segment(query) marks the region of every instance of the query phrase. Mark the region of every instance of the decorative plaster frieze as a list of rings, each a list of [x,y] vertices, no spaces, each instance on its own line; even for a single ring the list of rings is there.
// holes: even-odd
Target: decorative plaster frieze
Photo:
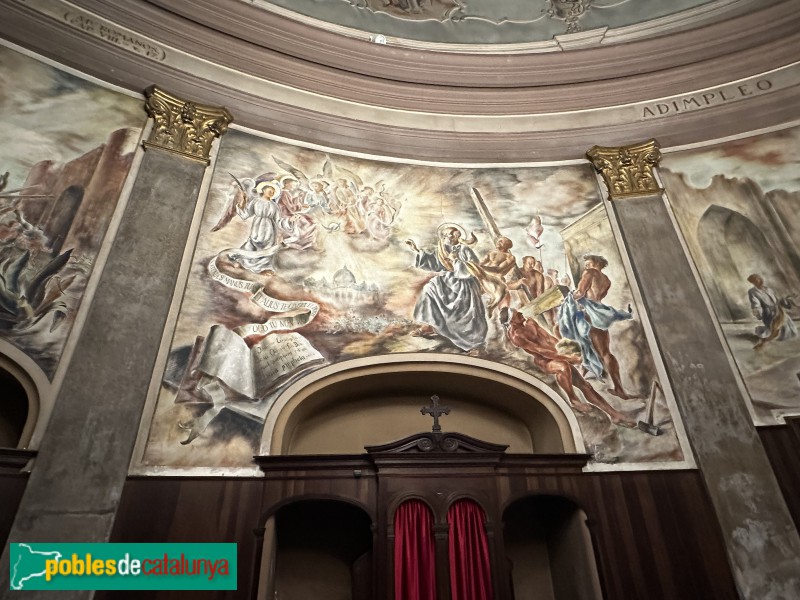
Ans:
[[[108,20],[93,14],[63,0],[19,0],[20,2],[42,14],[64,23],[70,27],[128,51],[158,62],[164,62],[168,56],[166,50],[156,42]]]
[[[800,37],[800,16],[792,15],[785,3],[731,21],[679,34],[678,48],[665,44],[662,38],[640,42],[642,52],[621,53],[600,47],[575,54],[568,64],[557,56],[524,56],[538,51],[476,57],[431,52],[417,56],[392,47],[392,41],[364,54],[364,41],[315,29],[315,39],[304,35],[309,27],[274,14],[267,24],[254,19],[261,9],[232,0],[233,18],[243,17],[236,37],[217,30],[218,7],[213,0],[170,0],[170,12],[144,0],[114,3],[103,0],[7,0],[0,30],[3,40],[66,65],[85,66],[84,73],[135,91],[152,81],[174,81],[176,92],[208,104],[224,104],[237,116],[237,125],[283,138],[366,155],[449,163],[526,163],[532,160],[578,160],[597,139],[615,145],[646,136],[656,137],[668,147],[681,147],[775,127],[798,117],[793,109],[800,94],[800,61],[789,50]],[[160,62],[100,39],[64,22],[62,16],[80,4],[80,14],[126,25],[115,28],[153,42],[166,51]],[[191,12],[191,28],[204,27],[205,37],[180,35],[183,11]],[[576,93],[560,95],[558,86],[579,81]],[[719,54],[735,38],[737,50]],[[362,75],[376,77],[369,86]]]
[[[704,25],[763,8],[767,0],[717,0],[699,2],[694,6],[638,22],[634,18],[624,24],[587,30],[580,21],[593,6],[607,13],[609,8],[617,10],[631,0],[543,0],[535,10],[532,3],[523,4],[513,16],[496,8],[490,0],[427,0],[423,2],[416,0],[400,2],[389,0],[343,0],[362,13],[358,19],[349,18],[347,9],[337,13],[335,17],[319,17],[309,10],[319,6],[313,2],[299,2],[295,0],[238,0],[265,12],[345,36],[366,39],[377,26],[392,45],[434,52],[454,52],[475,54],[494,53],[534,53],[566,51],[573,48],[625,43],[659,36]],[[495,43],[482,43],[485,36],[475,35],[467,39],[459,39],[455,34],[456,28],[439,28],[439,23],[453,24],[476,23],[492,27],[496,36]],[[552,21],[563,21],[567,31],[547,40]],[[408,24],[415,21],[421,23],[422,31],[408,30]],[[518,25],[514,33],[502,32],[505,27]],[[627,9],[628,14],[635,15],[637,11]]]
[[[230,97],[229,90],[247,90],[249,104],[278,105],[281,113],[292,112],[294,117],[305,111],[353,121],[353,115],[358,115],[355,127],[389,127],[429,133],[505,135],[532,131],[542,133],[613,127],[639,122],[650,122],[679,118],[687,112],[712,110],[721,106],[743,103],[800,86],[800,61],[721,85],[687,90],[679,94],[660,96],[637,102],[624,103],[624,92],[619,94],[620,104],[577,109],[560,109],[551,103],[535,105],[531,102],[512,99],[501,105],[491,104],[494,109],[507,110],[508,114],[478,114],[468,111],[477,104],[465,102],[456,95],[443,100],[434,94],[423,101],[417,96],[397,95],[393,106],[391,95],[383,97],[387,105],[371,104],[363,91],[344,86],[323,94],[223,64],[217,64],[202,56],[195,56],[175,46],[161,44],[77,7],[65,0],[16,0],[38,13],[62,21],[65,14],[73,15],[73,21],[103,25],[103,31],[117,31],[148,44],[164,53],[143,50],[152,60],[183,74],[202,79],[207,94],[221,89]],[[238,123],[258,129],[259,124],[247,122],[247,116],[237,109]],[[415,103],[415,109],[400,106],[411,102]],[[77,25],[68,25],[71,29],[83,32]],[[83,15],[83,21],[76,21],[74,15]]]

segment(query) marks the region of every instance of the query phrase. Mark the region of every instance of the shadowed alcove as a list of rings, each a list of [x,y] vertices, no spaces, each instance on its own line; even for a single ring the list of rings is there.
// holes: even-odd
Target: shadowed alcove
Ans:
[[[521,372],[475,359],[460,358],[457,364],[447,357],[438,362],[427,355],[424,362],[416,362],[406,357],[378,357],[343,363],[319,371],[291,386],[277,401],[267,421],[262,448],[272,454],[302,455],[313,454],[361,454],[366,446],[385,443],[430,429],[430,418],[420,415],[420,407],[429,403],[432,395],[437,394],[452,410],[442,421],[443,431],[455,431],[489,441],[500,441],[508,446],[511,453],[559,454],[583,450],[583,444],[574,416],[560,397],[542,382]]]
[[[22,385],[8,372],[0,367],[0,393],[3,399],[0,405],[0,447],[16,447],[20,440],[27,417],[28,411],[28,398]]]
[[[30,441],[35,423],[39,413],[38,395],[35,385],[25,371],[14,362],[0,355],[0,447],[11,448],[26,448]]]
[[[561,496],[549,495],[533,495],[516,500],[506,508],[503,514],[503,532],[505,552],[508,563],[514,600],[566,600],[577,598],[584,600],[600,600],[602,596],[592,542],[585,512],[572,501]]]
[[[306,600],[312,598],[326,598],[332,600],[347,600],[366,597],[360,590],[371,585],[369,581],[372,543],[371,519],[364,511],[351,504],[332,500],[306,500],[290,503],[280,508],[275,514],[276,542],[275,582],[274,597],[283,600]]]
[[[430,507],[430,522],[418,533],[430,541],[423,563],[435,563],[427,590],[438,598],[450,597],[451,586],[470,585],[460,565],[473,560],[474,541],[452,544],[447,541],[485,531],[482,586],[501,598],[511,591],[502,539],[500,507],[511,492],[534,485],[536,475],[579,474],[588,459],[575,419],[564,400],[540,380],[518,370],[471,357],[402,355],[373,357],[331,365],[303,377],[278,397],[267,419],[262,447],[271,451],[255,459],[265,472],[266,486],[261,590],[265,597],[319,597],[353,600],[388,596],[407,571],[416,582],[415,559],[398,564],[396,508],[413,499]],[[548,574],[548,582],[559,580],[561,571],[551,567],[565,562],[541,549],[542,539],[511,544],[512,557],[527,563],[519,568]],[[563,507],[536,506],[535,517],[545,523],[564,520]],[[352,534],[359,540],[365,530],[364,519],[371,525],[371,554],[365,544],[352,552],[344,539]],[[457,513],[462,528],[474,519],[469,507],[481,515],[476,529],[455,529],[450,517]],[[449,409],[437,422],[420,410],[424,407],[427,414]],[[347,501],[363,507],[364,511],[344,505]],[[565,536],[573,538],[570,527],[564,526]],[[463,545],[466,555],[452,554]]]

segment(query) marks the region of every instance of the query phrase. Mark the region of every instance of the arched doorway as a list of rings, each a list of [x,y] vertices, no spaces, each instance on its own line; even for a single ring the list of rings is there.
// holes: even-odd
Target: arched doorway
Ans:
[[[287,586],[305,593],[296,597],[339,598],[308,587],[315,584],[299,575],[318,564],[328,564],[332,588],[343,597],[347,587],[346,562],[334,557],[342,550],[325,544],[346,535],[340,531],[316,531],[321,537],[298,551],[289,533],[295,526],[305,527],[305,512],[293,517],[289,507],[321,497],[352,501],[371,516],[374,535],[374,582],[371,599],[394,597],[395,508],[411,497],[422,499],[432,510],[436,547],[436,599],[450,598],[451,581],[448,539],[451,535],[450,508],[461,498],[470,498],[482,509],[477,529],[486,531],[490,573],[484,578],[495,599],[507,598],[508,584],[504,577],[502,540],[493,534],[500,522],[501,505],[511,490],[527,489],[539,474],[576,475],[585,465],[588,457],[576,418],[564,399],[544,382],[517,369],[473,357],[417,354],[373,357],[343,362],[316,370],[289,386],[275,401],[266,419],[261,455],[255,459],[265,474],[264,505],[267,516],[260,567],[259,597],[272,599],[276,589],[281,600],[285,599]],[[421,409],[432,403],[432,393],[451,408],[438,431]]]
[[[30,443],[39,414],[39,396],[37,387],[26,371],[15,362],[0,353],[0,447],[11,448],[27,448]]]
[[[393,576],[394,600],[436,600],[437,587],[436,578],[436,557],[434,519],[432,511],[426,503],[417,498],[410,498],[399,505],[395,511],[393,521]]]
[[[575,503],[565,497],[550,495],[535,495],[519,499],[509,505],[503,513],[503,538],[514,600],[602,600],[602,595],[591,537],[586,522],[586,515]]]
[[[16,448],[20,441],[28,415],[28,398],[24,388],[20,382],[5,369],[0,368],[0,396],[2,400],[0,404],[0,447]]]
[[[727,314],[720,314],[721,320],[739,320],[752,318],[747,298],[747,291],[751,286],[746,280],[751,273],[760,273],[769,286],[779,289],[787,289],[786,279],[783,273],[777,265],[776,254],[759,228],[749,219],[738,212],[713,204],[705,212],[698,223],[697,230],[699,243],[706,257],[713,279],[713,285],[708,286],[711,293],[720,295],[713,304]]]
[[[283,600],[306,600],[313,598],[332,600],[364,600],[372,597],[372,552],[373,538],[371,519],[363,510],[349,503],[333,500],[300,500],[281,507],[274,515],[275,531],[274,597]]]
[[[448,510],[447,519],[449,527],[448,542],[450,590],[454,598],[473,599],[495,599],[492,578],[491,551],[486,529],[486,513],[479,503],[469,498],[460,498],[451,504]]]

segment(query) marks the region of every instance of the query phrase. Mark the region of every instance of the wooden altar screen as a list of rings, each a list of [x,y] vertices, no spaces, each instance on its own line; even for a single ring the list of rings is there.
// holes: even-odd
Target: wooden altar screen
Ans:
[[[490,552],[494,599],[504,600],[513,598],[512,584],[504,548],[502,518],[504,509],[518,499],[533,495],[557,493],[558,486],[543,486],[543,482],[580,475],[589,458],[587,454],[519,455],[505,453],[506,446],[489,443],[456,433],[429,432],[416,435],[385,445],[368,447],[366,454],[355,456],[316,455],[294,456],[260,456],[255,459],[265,474],[262,523],[270,534],[272,520],[281,507],[303,500],[329,500],[347,502],[360,508],[371,519],[373,536],[371,589],[365,590],[354,581],[353,600],[393,600],[393,577],[394,515],[398,505],[414,497],[428,505],[433,512],[435,541],[437,597],[441,600],[451,599],[448,558],[448,509],[457,500],[466,498],[477,502],[486,514],[486,530]],[[268,538],[261,570],[262,578],[269,579],[275,559],[275,546]],[[274,598],[274,581],[260,581],[259,598]],[[284,592],[278,596],[281,600],[290,596]]]

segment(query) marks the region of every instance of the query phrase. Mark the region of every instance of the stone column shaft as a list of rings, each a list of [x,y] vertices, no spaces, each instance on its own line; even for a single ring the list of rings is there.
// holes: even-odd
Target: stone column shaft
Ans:
[[[660,157],[657,144],[652,142],[621,148],[594,148],[587,154],[603,176],[609,189],[610,204],[623,238],[631,264],[640,288],[685,428],[720,523],[733,573],[740,595],[749,600],[800,598],[800,540],[741,393],[738,383],[679,238],[653,171]]]
[[[156,121],[114,241],[58,397],[9,536],[9,542],[103,542],[109,539],[125,480],[139,424],[205,169],[212,135],[205,146],[205,157],[191,154],[200,147],[198,139],[208,131],[205,109],[150,89],[146,108]],[[0,568],[0,593],[9,591],[8,556],[4,556]],[[15,598],[50,598],[50,592],[12,592]],[[92,598],[92,591],[61,592],[59,598]],[[231,118],[225,110],[216,122],[219,136]]]

